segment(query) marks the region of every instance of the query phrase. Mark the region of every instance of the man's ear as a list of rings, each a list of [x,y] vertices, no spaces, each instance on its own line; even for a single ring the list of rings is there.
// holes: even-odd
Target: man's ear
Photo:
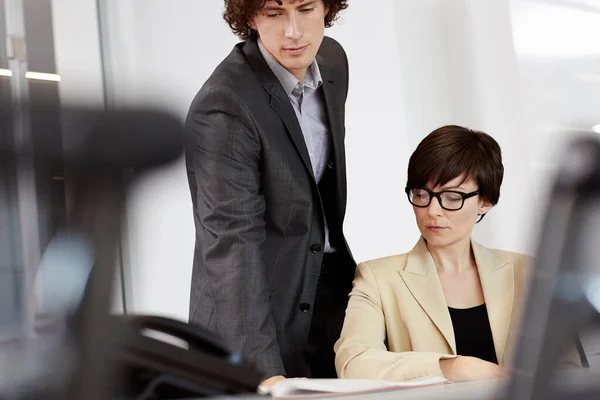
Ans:
[[[257,30],[256,25],[254,18],[255,17],[251,17],[248,22],[248,26],[254,30]]]

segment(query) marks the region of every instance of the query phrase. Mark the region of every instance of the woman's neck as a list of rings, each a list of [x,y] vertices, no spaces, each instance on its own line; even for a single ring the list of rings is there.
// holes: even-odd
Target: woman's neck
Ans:
[[[458,275],[475,267],[474,259],[471,248],[470,238],[466,238],[466,239],[448,246],[436,247],[428,245],[428,249],[439,272],[455,275]]]

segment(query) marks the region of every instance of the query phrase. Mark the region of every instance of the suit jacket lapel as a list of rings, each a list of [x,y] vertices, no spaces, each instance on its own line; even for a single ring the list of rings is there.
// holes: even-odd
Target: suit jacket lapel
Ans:
[[[337,79],[335,72],[318,59],[317,60],[323,81],[322,87],[325,106],[329,123],[330,133],[332,140],[332,153],[330,157],[336,175],[337,191],[340,195],[344,193],[345,180],[344,167],[345,163],[344,140],[344,130],[342,118],[342,110],[338,109],[342,103],[336,99],[336,94],[340,91],[335,86],[340,84]],[[345,205],[345,200],[340,203]]]
[[[405,269],[398,271],[413,296],[432,320],[444,337],[455,355],[456,353],[456,346],[454,333],[450,315],[434,262],[428,250],[424,239],[421,237],[419,241],[409,253],[407,263]]]
[[[498,362],[502,363],[511,324],[514,296],[514,268],[512,263],[500,257],[492,251],[472,240],[472,247],[477,267],[486,305]]]
[[[271,106],[279,116],[285,125],[288,133],[290,137],[301,157],[311,177],[315,180],[313,169],[309,154],[303,134],[297,118],[289,99],[285,94],[281,86],[277,92],[282,92],[280,93],[273,93],[271,99],[270,104]]]
[[[251,66],[265,90],[270,94],[270,105],[280,118],[286,127],[289,135],[304,163],[310,175],[315,179],[309,154],[301,128],[294,110],[281,84],[271,70],[261,54],[256,41],[248,41],[243,45],[243,50]]]
[[[502,363],[511,325],[512,314],[514,299],[514,268],[512,263],[499,256],[491,250],[473,241],[471,243],[484,296],[498,362]],[[443,335],[454,353],[456,355],[456,343],[452,323],[435,264],[427,248],[425,241],[421,236],[419,241],[409,253],[406,267],[399,272],[411,293],[428,315]]]

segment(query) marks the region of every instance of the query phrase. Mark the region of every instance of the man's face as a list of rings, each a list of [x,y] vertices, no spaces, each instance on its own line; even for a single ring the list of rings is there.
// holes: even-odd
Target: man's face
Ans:
[[[267,0],[261,10],[255,14],[249,23],[252,28],[258,31],[259,37],[264,47],[277,61],[300,81],[304,81],[307,69],[313,61],[323,39],[325,26],[324,21],[328,10],[325,6],[323,0]]]

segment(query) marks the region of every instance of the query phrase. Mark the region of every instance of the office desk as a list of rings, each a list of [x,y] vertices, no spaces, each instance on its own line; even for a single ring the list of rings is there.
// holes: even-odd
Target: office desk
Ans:
[[[319,399],[352,400],[394,400],[398,399],[407,400],[435,400],[439,399],[450,400],[459,399],[463,400],[478,399],[478,400],[491,399],[496,391],[503,387],[504,381],[475,381],[469,382],[446,384],[416,388],[394,390],[365,394],[334,395],[330,396],[325,395],[312,398]],[[244,400],[270,399],[270,396],[250,395],[242,396],[221,396],[210,398],[216,400],[235,400],[246,399]]]
[[[417,388],[393,390],[367,394],[323,396],[313,398],[318,399],[353,400],[464,400],[483,400],[502,399],[508,379],[477,381],[447,384]],[[553,399],[600,399],[600,371],[592,369],[566,370],[553,380],[555,386],[551,391]],[[259,399],[264,400],[271,396],[249,395],[243,396],[219,396],[212,399],[225,400],[238,400],[242,399],[253,400]]]
[[[447,400],[492,399],[494,394],[501,388],[504,383],[503,381],[476,381],[469,382],[446,384],[417,388],[393,390],[384,392],[343,396],[335,396],[335,399],[344,400],[348,399],[357,400],[395,400],[399,399],[406,400],[437,400],[442,399]]]

